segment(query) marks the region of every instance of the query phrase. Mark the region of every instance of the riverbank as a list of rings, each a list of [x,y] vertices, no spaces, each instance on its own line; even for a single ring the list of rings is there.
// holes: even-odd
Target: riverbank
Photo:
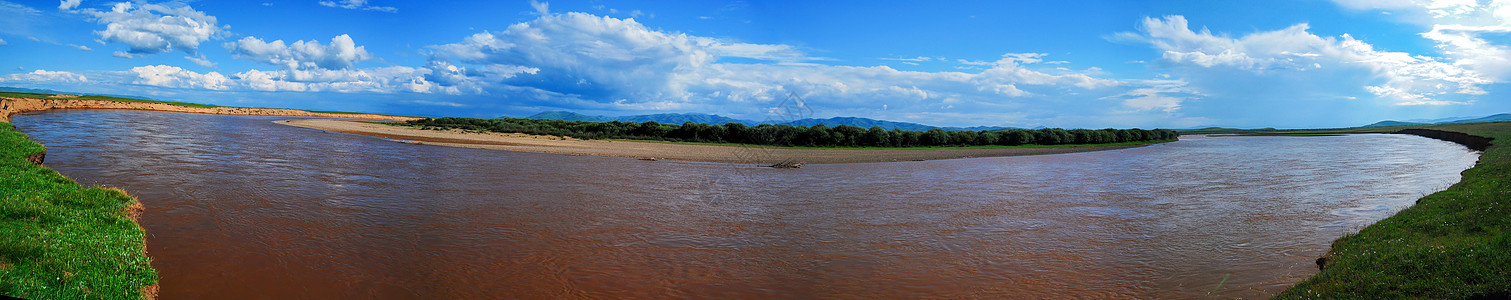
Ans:
[[[61,109],[122,109],[228,115],[292,116],[311,117],[346,118],[401,121],[418,119],[414,117],[356,113],[314,112],[290,109],[233,107],[180,104],[163,102],[78,99],[78,95],[54,95],[50,96],[14,97],[0,97],[0,122],[9,122],[10,116],[22,113]]]
[[[136,221],[142,210],[141,204],[121,190],[108,188],[85,188],[63,175],[41,166],[45,147],[30,140],[8,123],[0,122],[0,294],[27,299],[138,299],[155,297],[158,277],[145,251],[145,234]]]
[[[1506,299],[1511,296],[1511,229],[1511,144],[1511,122],[1481,123],[1350,129],[1333,131],[1337,133],[1392,133],[1407,129],[1423,129],[1467,134],[1491,139],[1476,166],[1463,172],[1461,181],[1447,189],[1421,198],[1416,204],[1353,234],[1339,238],[1318,262],[1321,272],[1276,297],[1281,299],[1316,298],[1326,299],[1351,298]],[[1473,147],[1472,143],[1449,139]]]
[[[319,119],[277,121],[278,124],[394,139],[426,144],[459,147],[572,155],[584,155],[711,162],[773,164],[786,162],[815,164],[911,161],[965,158],[1057,154],[1122,149],[1145,146],[1153,143],[1084,146],[948,147],[913,149],[818,148],[750,146],[610,140],[587,140],[550,136],[471,132],[460,130],[431,130],[347,120]]]
[[[29,299],[154,299],[157,292],[157,275],[145,250],[145,233],[136,220],[142,210],[140,202],[118,189],[81,187],[71,179],[42,166],[45,159],[45,147],[30,140],[8,123],[14,114],[60,109],[117,109],[228,115],[290,116],[369,119],[403,121],[415,119],[410,117],[356,113],[316,112],[288,109],[230,107],[97,96],[32,94],[7,92],[0,96],[0,294]]]

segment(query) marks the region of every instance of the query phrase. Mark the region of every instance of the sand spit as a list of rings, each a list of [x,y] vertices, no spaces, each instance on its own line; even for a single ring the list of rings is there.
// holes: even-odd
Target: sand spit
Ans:
[[[474,148],[573,155],[583,155],[712,162],[770,164],[799,162],[812,164],[910,161],[965,158],[1056,154],[1134,148],[1145,145],[1129,145],[1041,148],[1000,148],[992,149],[970,148],[922,149],[815,149],[752,147],[627,141],[589,140],[519,134],[485,133],[466,132],[461,130],[438,131],[346,120],[322,119],[275,121],[280,124],[339,132],[380,137],[425,144]]]
[[[106,100],[87,100],[71,99],[67,96],[79,97],[72,95],[59,95],[51,99],[10,97],[0,97],[0,122],[9,122],[10,116],[16,114],[57,109],[117,109],[142,110],[229,115],[301,116],[339,118],[348,118],[405,121],[418,118],[370,114],[350,114],[320,113],[289,109],[230,107],[214,107],[210,108],[192,107],[161,103],[110,101]]]

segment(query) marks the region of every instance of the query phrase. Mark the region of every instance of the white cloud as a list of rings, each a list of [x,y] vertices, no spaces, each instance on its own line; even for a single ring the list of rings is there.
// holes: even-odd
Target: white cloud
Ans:
[[[20,36],[33,35],[37,33],[31,27],[47,23],[46,17],[42,16],[41,11],[28,6],[4,1],[0,1],[0,34],[6,34]]]
[[[8,44],[5,40],[1,39],[0,40],[0,45],[6,45]]]
[[[8,12],[6,14],[25,15],[36,15],[40,14],[40,11],[31,7],[6,1],[0,1],[0,11]]]
[[[1405,22],[1425,26],[1432,29],[1420,35],[1437,43],[1437,48],[1457,66],[1472,70],[1497,82],[1505,82],[1511,78],[1511,41],[1504,37],[1511,32],[1511,0],[1494,0],[1486,1],[1464,0],[1397,0],[1378,3],[1361,0],[1335,0],[1340,6],[1358,10],[1377,10],[1394,15],[1402,15],[1398,19]]]
[[[215,67],[217,64],[209,60],[202,55],[197,57],[193,56],[185,56],[184,58],[191,61],[198,65],[206,67]]]
[[[1063,61],[1046,62],[1044,53],[1010,53],[989,61],[958,60],[979,72],[924,72],[902,71],[883,66],[836,66],[811,63],[818,60],[790,45],[744,43],[649,29],[634,20],[598,16],[582,13],[545,14],[534,20],[509,26],[504,31],[487,31],[468,36],[458,43],[431,46],[442,63],[432,62],[426,80],[437,85],[433,91],[444,93],[479,93],[490,90],[527,91],[549,99],[537,105],[571,103],[579,109],[622,110],[707,110],[765,105],[795,91],[830,110],[887,107],[892,111],[981,111],[985,108],[1062,105],[1067,95],[1085,92],[1089,95],[1069,97],[1089,101],[1122,93],[1143,83],[1100,78],[1100,69],[1077,70],[1046,67]],[[1164,115],[1180,110],[1179,102],[1193,96],[1168,97],[1155,111]],[[507,69],[512,76],[479,77],[474,71],[489,67]],[[891,59],[906,62],[947,61],[939,56]],[[1137,100],[1124,102],[1130,112],[1149,111]],[[1159,90],[1145,92],[1148,97],[1167,96]],[[726,58],[750,58],[761,62],[735,61]],[[1000,124],[1002,120],[985,120],[986,124]]]
[[[0,81],[13,82],[21,82],[34,83],[43,82],[66,83],[84,83],[89,81],[86,76],[66,71],[48,71],[39,69],[29,73],[14,74],[10,74],[4,77],[0,77]]]
[[[255,37],[247,36],[238,41],[226,43],[225,47],[233,53],[232,57],[281,66],[289,70],[300,69],[350,69],[358,62],[374,58],[361,46],[357,46],[351,37],[344,34],[332,38],[329,45],[323,45],[318,41],[298,41],[287,45],[281,40],[267,42]]]
[[[436,46],[442,55],[468,63],[524,66],[540,69],[539,76],[547,77],[542,84],[554,84],[562,87],[575,86],[580,90],[595,90],[600,94],[619,90],[634,95],[654,98],[681,97],[676,87],[671,85],[672,77],[679,73],[686,73],[712,62],[715,58],[705,46],[722,45],[681,34],[670,34],[650,30],[633,20],[599,17],[583,13],[546,14],[532,21],[512,25],[500,32],[482,32],[468,37],[460,43]],[[720,51],[729,52],[772,53],[756,47],[729,46]]]
[[[535,0],[531,0],[530,3],[531,7],[540,15],[545,15],[549,14],[549,4],[545,2],[540,2]],[[598,8],[602,9],[602,5],[597,5]]]
[[[394,7],[368,5],[368,0],[342,0],[340,1],[320,1],[319,4],[323,6],[340,8],[366,10],[395,13],[399,10]],[[264,5],[268,6],[272,5],[269,3],[264,3]]]
[[[1234,69],[1263,75],[1295,76],[1327,66],[1338,66],[1369,71],[1384,82],[1353,82],[1357,87],[1376,86],[1381,88],[1369,89],[1374,94],[1391,100],[1398,105],[1445,104],[1463,102],[1434,99],[1440,95],[1455,93],[1465,95],[1477,95],[1486,93],[1480,86],[1493,82],[1480,74],[1461,65],[1426,56],[1414,56],[1407,53],[1378,51],[1371,45],[1346,34],[1336,37],[1323,37],[1308,33],[1308,24],[1299,24],[1280,30],[1258,32],[1235,38],[1214,34],[1207,30],[1192,31],[1183,16],[1167,16],[1161,19],[1149,18],[1144,19],[1141,33],[1135,34],[1123,33],[1116,36],[1115,40],[1138,40],[1152,45],[1163,53],[1159,62],[1169,66],[1195,66],[1212,69]]]
[[[459,103],[444,101],[438,101],[418,100],[414,100],[409,102],[412,103],[425,105],[442,106],[461,108],[459,107],[467,107],[467,105]]]
[[[82,0],[61,0],[58,9],[63,10],[71,10],[78,7]]]
[[[220,90],[226,90],[230,88],[231,80],[216,72],[202,74],[172,66],[162,65],[134,67],[129,72],[135,74],[137,78],[134,83],[138,84],[174,88]]]
[[[94,32],[106,41],[120,43],[128,45],[128,50],[113,53],[118,57],[132,57],[169,52],[177,50],[194,55],[201,43],[208,40],[220,31],[215,17],[197,11],[186,5],[172,6],[153,4],[132,5],[129,1],[115,4],[110,11],[99,11],[92,9],[85,9],[79,11],[94,17],[98,23],[107,25],[105,30]]]
[[[1139,111],[1159,110],[1168,113],[1173,113],[1179,110],[1184,101],[1190,100],[1204,95],[1188,87],[1189,83],[1183,80],[1149,80],[1144,82],[1143,87],[1132,89],[1122,94],[1101,98],[1111,100],[1122,100],[1124,106]]]

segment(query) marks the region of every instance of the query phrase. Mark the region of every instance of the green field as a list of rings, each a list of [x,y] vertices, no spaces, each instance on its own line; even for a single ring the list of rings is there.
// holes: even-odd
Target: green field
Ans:
[[[127,208],[137,204],[135,199],[116,189],[81,187],[72,180],[54,171],[31,163],[25,159],[27,155],[44,151],[45,147],[27,139],[25,135],[13,130],[12,124],[0,122],[0,294],[29,299],[143,299],[143,288],[155,284],[158,278],[145,251],[144,232],[135,221],[128,217]]]
[[[1511,217],[1511,137],[1511,122],[1403,126],[1297,131],[1291,133],[1308,134],[1392,132],[1408,128],[1419,128],[1466,133],[1495,139],[1474,167],[1463,172],[1463,180],[1446,190],[1423,197],[1413,206],[1363,229],[1358,233],[1338,238],[1331,247],[1327,268],[1311,278],[1298,284],[1277,297],[1284,299],[1394,299],[1398,298],[1453,299],[1473,298],[1506,299],[1511,295]]]

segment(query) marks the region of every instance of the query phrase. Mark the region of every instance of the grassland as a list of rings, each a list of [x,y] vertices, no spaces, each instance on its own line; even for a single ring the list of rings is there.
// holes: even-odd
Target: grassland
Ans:
[[[1402,126],[1296,131],[1287,132],[1298,134],[1370,133],[1391,132],[1409,128],[1418,128],[1457,132],[1495,139],[1494,144],[1484,152],[1476,166],[1463,172],[1462,181],[1445,190],[1419,199],[1417,204],[1348,236],[1337,239],[1326,257],[1326,267],[1319,273],[1276,297],[1282,299],[1386,299],[1409,298],[1436,299],[1511,299],[1511,227],[1511,158],[1511,122]]]
[[[144,230],[130,217],[134,208],[139,213],[140,206],[135,199],[117,189],[81,187],[72,180],[52,170],[30,163],[25,156],[46,150],[43,146],[27,139],[24,134],[13,130],[12,124],[0,122],[0,294],[29,299],[139,299],[155,291],[147,287],[156,285],[157,276],[145,251]]]

